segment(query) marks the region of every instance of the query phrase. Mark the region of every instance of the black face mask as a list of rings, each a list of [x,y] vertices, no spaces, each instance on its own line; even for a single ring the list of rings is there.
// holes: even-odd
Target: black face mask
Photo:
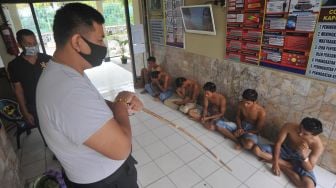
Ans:
[[[84,54],[80,52],[79,53],[82,57],[94,67],[101,65],[103,60],[106,56],[107,52],[107,47],[103,46],[97,45],[87,40],[83,37],[82,37],[85,42],[87,43],[91,50],[91,54]]]

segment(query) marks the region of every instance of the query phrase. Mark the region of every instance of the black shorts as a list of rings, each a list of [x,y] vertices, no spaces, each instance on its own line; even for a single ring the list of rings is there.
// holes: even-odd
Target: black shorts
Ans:
[[[120,168],[111,175],[97,182],[88,184],[80,184],[72,182],[67,178],[64,172],[63,171],[63,176],[66,184],[68,188],[138,188],[137,181],[137,171],[134,165],[138,162],[130,155]]]

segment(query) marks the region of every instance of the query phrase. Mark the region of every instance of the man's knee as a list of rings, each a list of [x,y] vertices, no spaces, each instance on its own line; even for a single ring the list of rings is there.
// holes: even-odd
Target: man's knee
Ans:
[[[313,181],[310,177],[306,176],[304,176],[300,179],[302,179],[302,187],[307,188],[314,188],[315,186],[314,182]]]
[[[260,156],[262,151],[261,150],[258,145],[254,145],[252,149],[252,151],[255,155],[259,157]]]

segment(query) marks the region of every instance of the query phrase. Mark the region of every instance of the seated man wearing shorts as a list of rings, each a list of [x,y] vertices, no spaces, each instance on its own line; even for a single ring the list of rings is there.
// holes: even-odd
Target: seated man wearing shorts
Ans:
[[[253,150],[257,156],[269,162],[272,162],[272,170],[275,175],[280,176],[280,170],[284,172],[294,184],[297,187],[311,188],[316,186],[316,180],[313,169],[322,153],[323,153],[324,147],[318,135],[323,131],[322,125],[320,121],[314,118],[305,117],[300,124],[294,123],[288,123],[283,126],[279,133],[278,138],[274,146],[267,144],[256,145]]]
[[[205,128],[209,129],[210,130],[215,130],[215,126],[213,125],[213,121],[215,121],[224,116],[226,108],[226,100],[225,96],[217,92],[216,91],[216,86],[213,82],[208,82],[203,86],[204,94],[203,107],[198,106],[197,108],[190,110],[188,114],[194,119],[201,122]]]
[[[150,77],[151,72],[156,71],[162,71],[162,69],[160,65],[156,63],[156,58],[151,56],[147,60],[147,68],[143,68],[141,71],[140,83],[137,84],[138,87],[145,87],[143,86],[151,82],[151,75]],[[141,92],[143,93],[147,92],[145,90]]]
[[[242,96],[243,100],[239,102],[237,115],[236,118],[236,123],[228,122],[224,120],[220,120],[216,122],[216,126],[218,131],[236,143],[236,149],[240,149],[242,144],[244,148],[249,150],[253,148],[254,145],[258,143],[258,135],[264,126],[265,119],[266,115],[265,109],[256,102],[258,95],[256,91],[252,89],[246,89]]]
[[[200,93],[201,88],[199,84],[196,81],[187,79],[183,77],[179,77],[175,80],[176,86],[176,92],[179,97],[181,97],[181,99],[176,99],[172,102],[179,106],[179,110],[184,113],[188,113],[190,109],[196,108],[196,103]]]
[[[151,72],[151,83],[149,83],[145,85],[145,89],[150,95],[154,97],[158,97],[162,102],[167,99],[173,95],[173,91],[171,87],[171,78],[169,74],[165,72],[161,71],[155,71]]]

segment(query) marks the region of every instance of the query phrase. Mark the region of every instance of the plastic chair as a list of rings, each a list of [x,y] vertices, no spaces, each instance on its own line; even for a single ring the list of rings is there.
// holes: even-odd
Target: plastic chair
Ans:
[[[19,109],[19,105],[15,101],[8,99],[0,99],[0,117],[1,117],[8,121],[12,122],[16,125],[17,129],[16,133],[17,148],[20,149],[20,135],[25,132],[26,132],[28,136],[31,133],[30,128],[25,122],[23,119],[23,117]]]

